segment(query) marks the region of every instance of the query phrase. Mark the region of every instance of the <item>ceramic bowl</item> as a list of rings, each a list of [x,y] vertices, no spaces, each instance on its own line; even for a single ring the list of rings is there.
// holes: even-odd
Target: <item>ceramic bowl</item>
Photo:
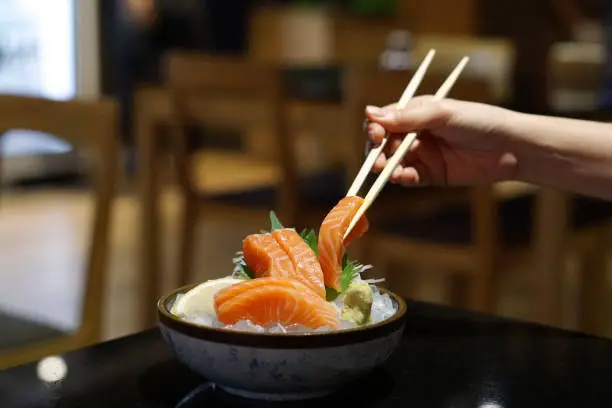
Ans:
[[[397,306],[397,314],[379,323],[336,332],[304,333],[287,335],[274,333],[252,333],[202,326],[183,321],[169,312],[178,295],[185,293],[196,285],[191,285],[175,290],[158,301],[159,324],[164,338],[177,359],[225,391],[242,397],[277,401],[298,400],[322,397],[333,392],[350,381],[365,374],[386,361],[398,346],[404,327],[406,304],[400,297],[380,287],[380,292],[389,294]]]

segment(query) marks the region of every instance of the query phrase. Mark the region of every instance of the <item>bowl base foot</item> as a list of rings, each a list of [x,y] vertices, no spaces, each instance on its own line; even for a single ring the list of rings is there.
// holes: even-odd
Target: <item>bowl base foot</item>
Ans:
[[[227,393],[241,398],[250,399],[270,401],[294,401],[316,399],[324,397],[332,393],[334,390],[312,391],[308,391],[292,393],[290,392],[285,393],[281,392],[277,393],[267,392],[260,392],[241,389],[230,387],[224,385],[216,384],[218,388]]]

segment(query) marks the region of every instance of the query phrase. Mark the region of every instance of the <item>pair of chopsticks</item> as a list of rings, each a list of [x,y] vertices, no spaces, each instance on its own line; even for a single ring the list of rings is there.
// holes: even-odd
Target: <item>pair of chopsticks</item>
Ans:
[[[363,203],[355,214],[344,235],[345,239],[377,197],[387,182],[393,172],[410,148],[418,135],[418,132],[411,132],[405,137],[396,151],[388,161],[385,167],[381,172],[365,197]],[[423,79],[428,68],[435,54],[435,50],[431,49],[428,53],[410,81],[399,101],[397,107],[398,110],[404,109],[409,101],[414,95]],[[371,150],[348,191],[347,196],[356,196],[372,168],[376,160],[384,148],[388,139],[384,138],[381,144],[377,147]],[[462,72],[469,60],[469,57],[464,57],[450,74],[438,90],[434,96],[434,100],[440,100],[446,97]]]

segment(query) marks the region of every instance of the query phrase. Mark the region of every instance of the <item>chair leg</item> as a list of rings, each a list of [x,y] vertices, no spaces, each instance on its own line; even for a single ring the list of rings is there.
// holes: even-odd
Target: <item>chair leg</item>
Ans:
[[[178,257],[178,272],[179,286],[183,286],[191,283],[192,276],[191,272],[192,268],[196,234],[198,214],[198,201],[186,194],[183,201],[183,210],[181,214],[182,218],[180,223]]]
[[[496,312],[497,307],[496,302],[497,299],[494,279],[495,269],[485,266],[479,266],[480,271],[477,275],[477,277],[472,280],[469,291],[469,308],[478,312],[491,314]]]
[[[475,239],[475,246],[476,264],[472,271],[471,281],[469,289],[469,308],[482,313],[494,313],[496,309],[496,284],[495,280],[497,271],[499,252],[498,222],[499,224],[497,203],[492,186],[475,187],[472,192],[473,231]]]
[[[470,297],[469,293],[470,285],[470,281],[466,274],[454,271],[447,275],[445,281],[447,294],[446,292],[447,301],[450,306],[461,308],[470,307],[468,300]]]
[[[4,185],[3,184],[3,174],[4,176],[3,169],[3,146],[4,140],[3,135],[4,137],[5,132],[0,132],[0,199],[2,198]]]
[[[606,252],[607,234],[598,237],[593,246],[587,251],[581,255],[580,263],[579,278],[580,283],[579,290],[579,305],[578,322],[580,330],[592,334],[603,335],[606,327],[608,286],[607,278],[608,264],[608,257]]]

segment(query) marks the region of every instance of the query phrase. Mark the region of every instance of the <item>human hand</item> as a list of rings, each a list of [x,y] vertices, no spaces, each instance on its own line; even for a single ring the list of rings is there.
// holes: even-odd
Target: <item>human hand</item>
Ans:
[[[368,135],[374,146],[378,146],[387,133],[389,138],[385,148],[373,167],[374,172],[381,172],[389,157],[395,152],[404,137],[410,132],[417,131],[420,133],[409,151],[392,174],[390,182],[406,185],[472,185],[513,179],[517,169],[518,160],[514,147],[515,141],[508,130],[507,124],[512,118],[513,112],[490,105],[447,99],[437,101],[430,96],[422,96],[410,100],[405,109],[398,110],[395,104],[382,108],[366,107],[366,116],[369,122],[367,127]]]

